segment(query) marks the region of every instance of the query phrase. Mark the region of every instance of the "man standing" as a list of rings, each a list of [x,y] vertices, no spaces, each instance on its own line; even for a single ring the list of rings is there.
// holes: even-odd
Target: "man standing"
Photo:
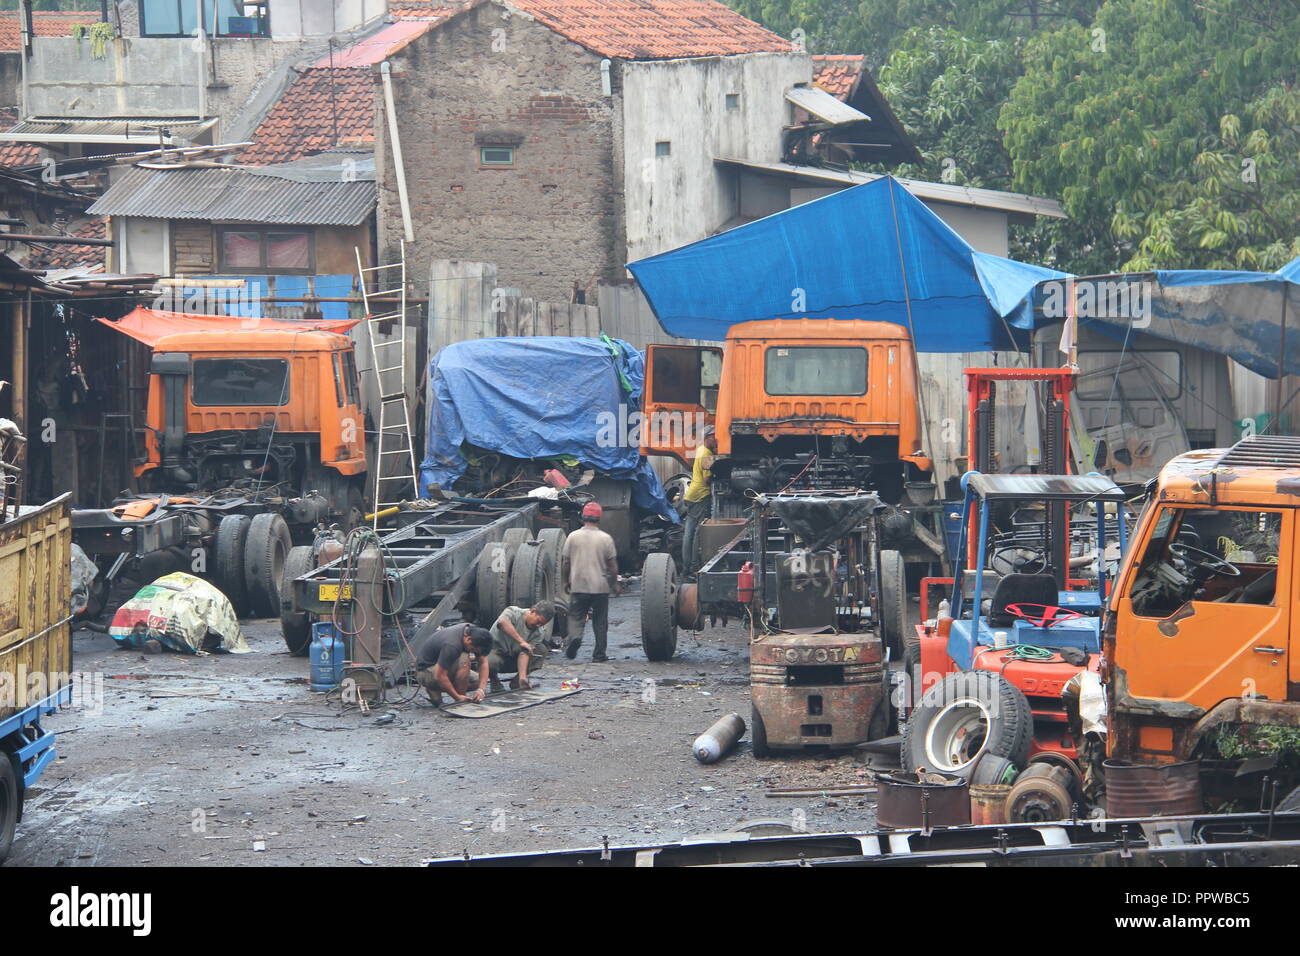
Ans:
[[[717,443],[714,426],[705,426],[700,444],[696,446],[691,480],[683,496],[686,506],[686,512],[682,543],[682,558],[685,574],[692,575],[698,570],[698,557],[696,553],[696,542],[699,525],[711,515],[711,468],[716,456]]]
[[[582,642],[586,614],[590,611],[595,639],[592,662],[606,662],[609,594],[619,592],[616,546],[611,536],[598,527],[603,508],[595,501],[585,504],[582,513],[583,527],[566,537],[563,553],[563,577],[571,596],[568,618],[568,640],[564,651],[567,658],[574,659]]]
[[[465,624],[456,624],[438,630],[427,638],[420,647],[416,660],[417,680],[424,687],[435,707],[441,705],[443,693],[448,693],[456,703],[470,700],[477,702],[484,698],[490,680],[488,657],[493,645],[493,635],[486,629]],[[477,658],[478,686],[472,694],[468,693],[471,665],[471,654]]]
[[[511,689],[530,689],[529,674],[541,668],[550,649],[541,630],[556,616],[553,602],[543,600],[527,610],[517,606],[509,606],[503,611],[492,628],[493,648],[489,656],[489,667],[493,690],[499,689],[501,674],[515,674],[510,683]]]

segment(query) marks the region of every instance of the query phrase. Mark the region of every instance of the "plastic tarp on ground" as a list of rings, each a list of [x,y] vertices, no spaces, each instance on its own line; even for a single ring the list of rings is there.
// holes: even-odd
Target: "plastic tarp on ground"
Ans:
[[[290,331],[321,331],[345,333],[357,324],[358,320],[279,321],[274,319],[172,312],[138,307],[117,321],[101,318],[98,321],[151,347],[166,336],[179,333],[211,331],[250,331],[267,330]]]
[[[811,318],[860,319],[895,323],[912,329],[918,352],[958,352],[1025,348],[1033,320],[1020,315],[1020,305],[1039,282],[1066,274],[978,252],[894,178],[887,177],[798,206],[695,243],[629,265],[662,326],[673,336],[721,341],[734,323],[760,319]],[[1009,321],[1007,315],[1020,317],[1024,325]]]
[[[640,508],[676,521],[678,517],[666,500],[659,478],[639,451],[620,431],[621,423],[640,410],[644,378],[644,356],[627,342],[611,338],[543,337],[480,338],[444,347],[431,361],[427,453],[420,470],[422,493],[435,484],[450,490],[468,465],[460,448],[465,443],[521,459],[569,456],[609,477],[633,480],[633,503]]]
[[[1092,328],[1114,340],[1131,342],[1135,335],[1149,336],[1225,355],[1262,376],[1276,379],[1280,372],[1300,375],[1300,256],[1275,272],[1176,270],[1078,278],[1063,295],[1073,295],[1081,327]],[[1060,321],[1062,288],[1040,284],[1029,298],[1040,325]],[[1025,303],[1013,307],[1017,315],[1025,314]]]

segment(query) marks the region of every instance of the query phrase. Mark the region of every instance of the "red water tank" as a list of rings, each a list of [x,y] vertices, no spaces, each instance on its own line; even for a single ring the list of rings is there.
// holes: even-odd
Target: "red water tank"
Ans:
[[[754,571],[752,562],[747,561],[738,572],[737,579],[737,601],[746,605],[752,601],[754,594]]]

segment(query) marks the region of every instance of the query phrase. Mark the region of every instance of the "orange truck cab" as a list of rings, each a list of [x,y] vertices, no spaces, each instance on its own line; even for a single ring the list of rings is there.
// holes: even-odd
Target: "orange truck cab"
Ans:
[[[932,463],[922,450],[919,387],[913,349],[906,329],[896,324],[854,320],[801,319],[754,321],[733,325],[722,348],[669,345],[649,345],[641,447],[645,455],[666,454],[688,464],[705,424],[715,426],[719,457],[712,470],[715,506],[730,501],[730,509],[716,515],[743,513],[750,492],[777,492],[787,487],[872,489],[890,504],[900,501],[906,482],[926,479]]]
[[[162,338],[154,345],[147,403],[146,457],[135,466],[135,473],[150,490],[174,493],[209,491],[255,485],[262,491],[278,487],[294,495],[318,490],[336,515],[362,507],[366,465],[364,425],[353,346],[345,335],[327,331],[225,330],[179,333]]]
[[[1294,607],[1300,596],[1297,514],[1300,503],[1300,437],[1251,437],[1228,449],[1194,451],[1171,460],[1151,485],[1131,545],[1111,595],[1103,631],[1103,671],[1110,699],[1108,749],[1113,757],[1149,763],[1168,763],[1239,747],[1258,727],[1300,728],[1300,651],[1295,638],[1300,621]]]

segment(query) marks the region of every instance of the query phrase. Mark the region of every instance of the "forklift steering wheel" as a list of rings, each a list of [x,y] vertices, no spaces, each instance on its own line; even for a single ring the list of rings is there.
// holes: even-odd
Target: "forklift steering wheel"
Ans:
[[[1235,565],[1207,551],[1178,542],[1170,543],[1168,550],[1170,554],[1192,566],[1206,572],[1210,575],[1219,574],[1236,577],[1241,575],[1241,570]]]
[[[1032,603],[1006,604],[1005,609],[1006,613],[1027,621],[1037,627],[1049,628],[1063,622],[1080,619],[1084,616],[1076,611],[1060,607]]]

